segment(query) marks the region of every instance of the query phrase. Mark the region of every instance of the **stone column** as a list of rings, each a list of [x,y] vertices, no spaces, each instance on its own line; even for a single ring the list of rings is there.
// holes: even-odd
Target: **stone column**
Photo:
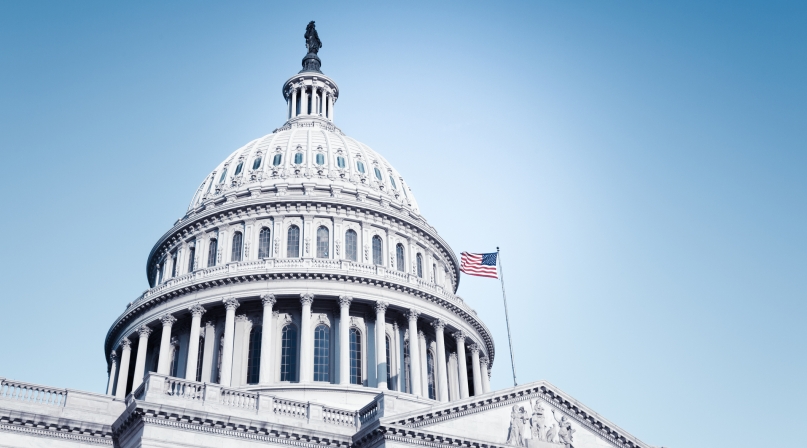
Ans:
[[[210,383],[211,379],[213,362],[213,355],[215,348],[216,340],[215,333],[216,331],[214,322],[208,320],[205,324],[205,342],[203,354],[201,378],[202,382]]]
[[[460,390],[460,398],[463,399],[469,396],[468,386],[467,369],[465,346],[465,335],[461,330],[452,334],[456,340],[457,344],[458,370]]]
[[[107,395],[113,395],[113,389],[115,381],[115,377],[117,372],[117,354],[114,350],[110,354],[110,361],[111,361],[107,391]]]
[[[296,116],[297,98],[297,89],[296,87],[292,87],[290,97],[290,109],[289,118],[293,118]]]
[[[308,114],[307,97],[307,93],[306,91],[307,87],[303,84],[300,89],[300,114],[298,115],[306,115]]]
[[[139,344],[137,350],[134,374],[132,385],[132,392],[142,383],[145,373],[145,366],[148,344],[148,339],[152,331],[149,327],[142,325],[137,331],[139,334]]]
[[[334,105],[335,103],[333,94],[332,92],[330,96],[329,94],[329,118],[331,122],[333,122],[334,110]]]
[[[378,301],[375,306],[376,312],[376,324],[375,322],[376,333],[375,337],[376,341],[376,357],[377,379],[377,388],[384,390],[388,390],[387,382],[388,378],[387,372],[386,347],[385,313],[389,303],[382,301]]]
[[[318,115],[325,116],[327,115],[326,100],[327,95],[325,89],[325,88],[321,88],[320,103],[320,114]]]
[[[428,346],[424,331],[418,331],[418,339],[421,371],[420,372],[421,390],[423,398],[429,398],[428,381]]]
[[[130,360],[131,346],[131,342],[128,338],[124,338],[121,342],[121,360],[115,396],[118,398],[125,398],[125,393],[128,380],[128,373]]]
[[[188,351],[185,380],[195,381],[197,376],[197,370],[200,334],[201,328],[201,319],[206,310],[197,303],[189,308],[192,315],[192,321],[190,331],[190,338],[188,346]]]
[[[261,296],[263,307],[262,323],[261,344],[259,375],[259,384],[268,384],[272,382],[273,369],[271,355],[273,328],[273,307],[276,302],[274,294],[268,293]]]
[[[169,375],[171,360],[171,335],[172,325],[176,322],[176,318],[170,314],[166,314],[160,318],[163,326],[161,340],[158,362],[157,374]]]
[[[477,344],[473,344],[469,347],[472,355],[472,370],[473,374],[474,396],[480,395],[484,393],[482,383],[480,368],[480,358],[479,353],[480,349]]]
[[[302,312],[301,317],[301,330],[300,371],[300,383],[310,383],[313,379],[311,365],[312,367],[312,349],[311,312],[311,308],[314,298],[313,294],[305,293],[301,295]]]
[[[410,366],[410,377],[412,393],[417,396],[423,396],[421,386],[420,350],[418,336],[417,321],[420,313],[414,309],[410,309],[407,315],[409,324],[409,344]]]
[[[353,298],[349,296],[344,295],[339,297],[340,311],[339,331],[340,331],[339,345],[340,349],[339,354],[340,354],[339,365],[340,367],[339,384],[344,385],[350,384],[350,345],[349,341],[350,327],[350,323],[349,310],[352,299]]]
[[[450,401],[455,401],[460,399],[458,372],[458,367],[457,354],[453,352],[449,354],[448,368],[449,374],[449,397]]]
[[[489,373],[489,369],[488,365],[489,361],[488,358],[483,356],[480,359],[481,376],[482,382],[482,388],[484,394],[490,392]]]
[[[241,304],[234,298],[223,299],[226,311],[223,345],[220,378],[220,384],[228,388],[231,384],[233,359],[233,352],[235,325],[235,311]]]
[[[435,334],[437,350],[436,363],[437,374],[438,398],[439,401],[447,402],[449,400],[447,371],[446,364],[445,346],[444,335],[445,321],[438,319],[431,323],[435,330]]]

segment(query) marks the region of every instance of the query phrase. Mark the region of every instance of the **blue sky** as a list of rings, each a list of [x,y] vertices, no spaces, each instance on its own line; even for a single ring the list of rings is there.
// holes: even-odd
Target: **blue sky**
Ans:
[[[271,3],[267,2],[0,2],[0,157],[6,194],[0,195],[2,247],[0,261],[0,377],[101,392],[107,381],[102,341],[110,323],[146,288],[145,261],[152,244],[182,215],[200,181],[232,150],[283,125],[285,110],[280,87],[301,66],[305,23],[316,19],[322,42],[322,70],[340,84],[335,124],[384,155],[408,180],[426,217],[457,252],[502,250],[520,384],[545,378],[649,444],[673,447],[800,445],[804,417],[807,325],[807,6],[797,2],[554,2]],[[464,276],[458,293],[484,317],[498,344],[492,386],[499,389],[512,384],[499,283]]]

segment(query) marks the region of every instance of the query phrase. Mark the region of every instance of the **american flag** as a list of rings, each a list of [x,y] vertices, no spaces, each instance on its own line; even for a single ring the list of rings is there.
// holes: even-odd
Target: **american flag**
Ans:
[[[463,252],[461,254],[461,264],[460,271],[470,275],[492,278],[498,278],[497,267],[497,259],[498,253],[482,253],[484,254]]]

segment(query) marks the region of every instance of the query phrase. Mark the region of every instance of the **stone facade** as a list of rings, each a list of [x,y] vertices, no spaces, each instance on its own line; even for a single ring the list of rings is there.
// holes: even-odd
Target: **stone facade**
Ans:
[[[456,294],[460,269],[455,253],[420,214],[413,194],[401,175],[380,154],[343,134],[332,122],[339,90],[335,82],[320,72],[304,70],[282,85],[289,120],[277,130],[236,150],[212,171],[198,188],[185,215],[157,241],[147,259],[148,290],[132,301],[110,327],[104,343],[109,372],[106,396],[3,380],[0,389],[0,447],[52,446],[197,447],[288,445],[307,447],[445,446],[596,447],[643,447],[647,446],[544,381],[500,391],[490,391],[489,374],[496,355],[492,335],[477,314]]]

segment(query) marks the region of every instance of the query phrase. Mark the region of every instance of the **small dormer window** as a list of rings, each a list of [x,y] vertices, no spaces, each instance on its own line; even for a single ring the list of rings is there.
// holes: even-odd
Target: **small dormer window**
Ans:
[[[316,164],[319,165],[324,165],[325,161],[325,158],[323,154],[319,153],[317,154],[316,155]]]
[[[337,166],[340,168],[344,169],[346,164],[345,165],[345,161],[344,157],[340,156],[338,156],[337,159]]]
[[[294,155],[294,163],[299,165],[303,163],[303,154],[299,152]]]
[[[357,169],[360,173],[364,174],[365,172],[365,168],[363,162],[359,161],[357,161]]]
[[[227,170],[226,168],[225,168],[222,173],[219,180],[219,183],[223,183],[226,178]]]
[[[234,175],[236,176],[240,174],[242,170],[243,166],[243,162],[239,162],[239,163],[236,168]]]
[[[397,189],[397,186],[391,174],[389,177],[389,179],[393,188],[396,189]]]
[[[252,169],[255,170],[261,167],[262,157],[258,156],[253,163]]]
[[[375,167],[374,169],[375,175],[379,181],[383,181],[383,177],[381,171],[378,169],[380,168]]]
[[[280,154],[276,154],[273,159],[273,166],[279,166],[282,160],[282,155]]]

